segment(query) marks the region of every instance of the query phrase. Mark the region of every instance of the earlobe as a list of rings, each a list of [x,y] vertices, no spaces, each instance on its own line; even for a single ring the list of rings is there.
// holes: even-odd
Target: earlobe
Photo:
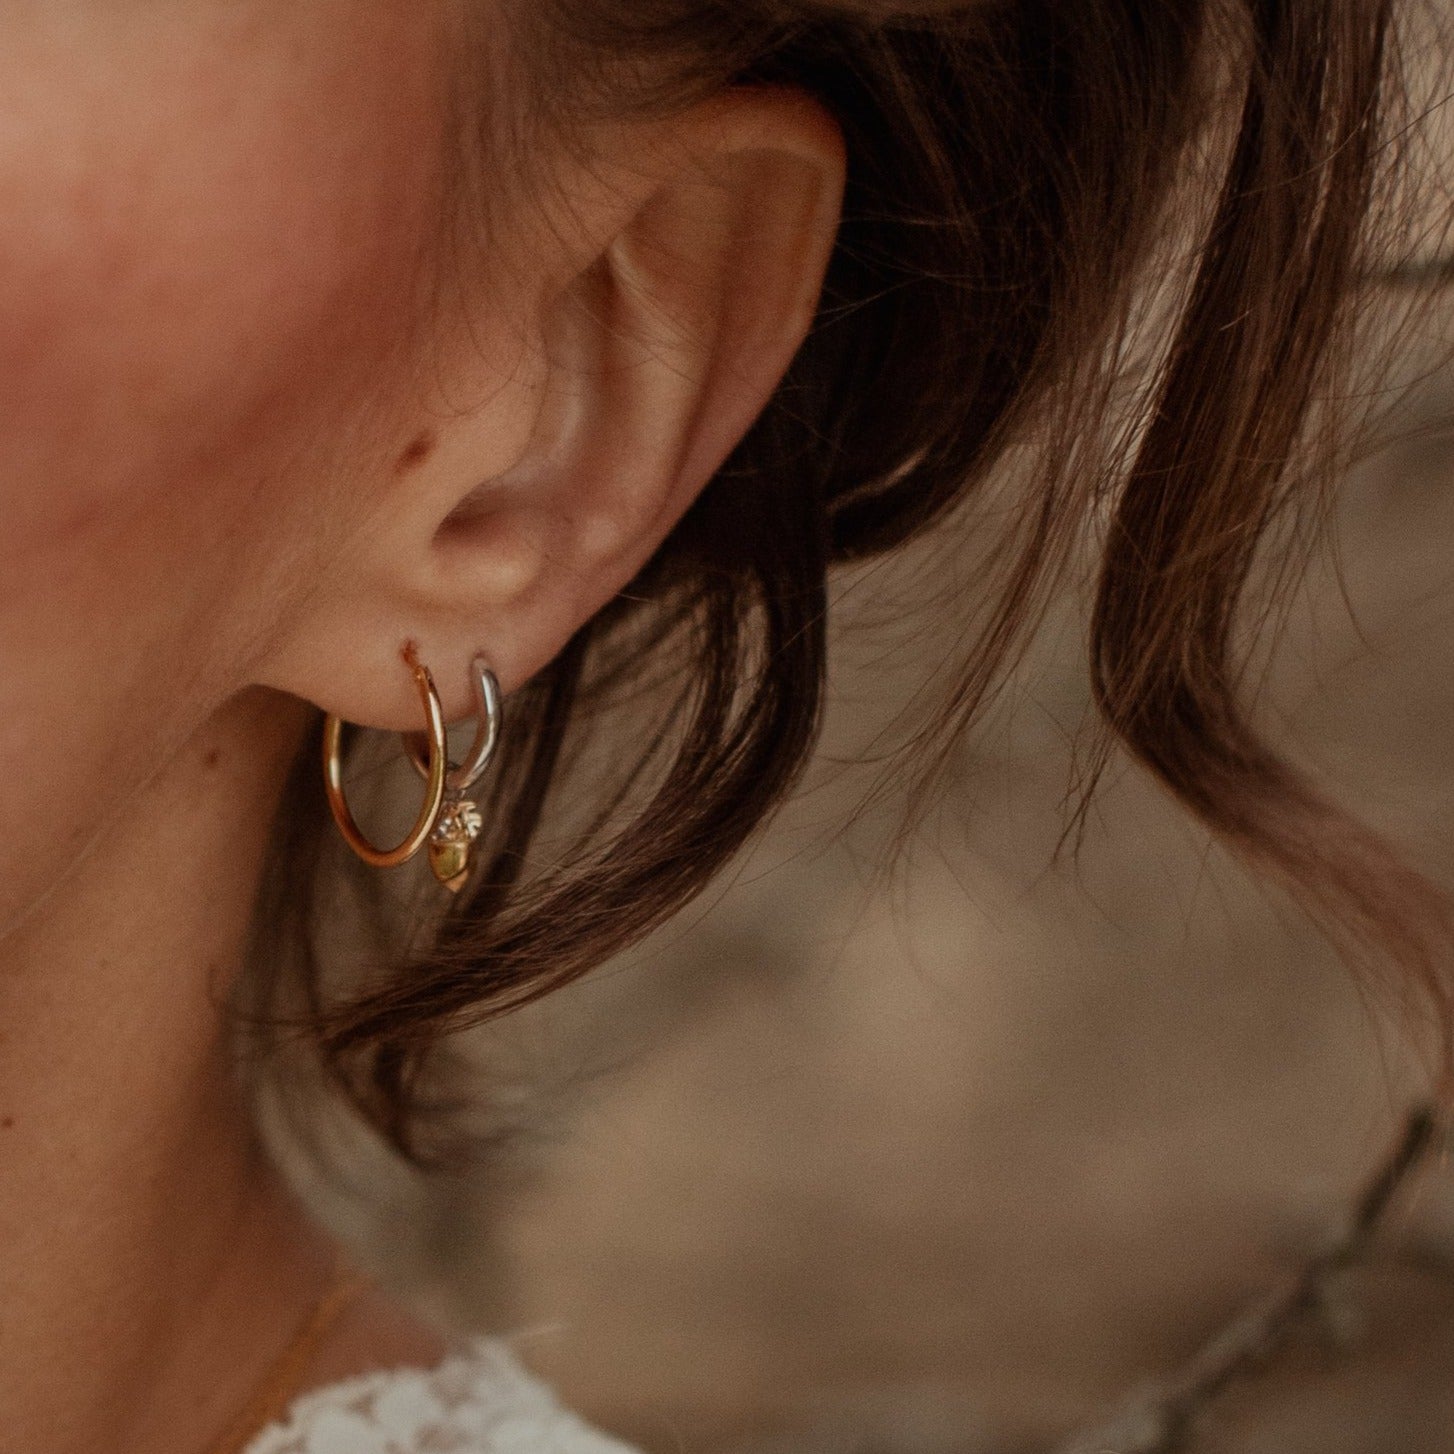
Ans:
[[[397,487],[380,529],[369,532],[362,578],[383,586],[386,602],[362,603],[354,629],[365,635],[391,619],[396,629],[343,647],[344,655],[368,654],[367,678],[383,689],[371,709],[356,674],[346,698],[328,687],[325,649],[309,650],[307,696],[342,715],[378,726],[413,725],[407,681],[384,684],[382,671],[408,637],[434,668],[450,715],[467,711],[466,665],[477,650],[487,652],[507,692],[535,673],[638,572],[765,407],[812,322],[837,228],[845,167],[838,129],[820,106],[793,92],[748,88],[712,100],[681,116],[618,126],[596,139],[590,169],[551,182],[534,206],[561,214],[534,218],[560,245],[518,268],[528,356],[539,365],[489,392],[487,408],[508,417],[521,440],[506,467],[484,477],[451,470],[451,434],[490,433],[483,417],[448,421],[437,455]],[[346,618],[335,609],[326,634],[338,652]]]

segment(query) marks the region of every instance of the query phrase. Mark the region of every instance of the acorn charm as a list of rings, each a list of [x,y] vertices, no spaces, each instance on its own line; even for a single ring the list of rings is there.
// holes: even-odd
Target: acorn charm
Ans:
[[[476,804],[464,798],[451,798],[446,801],[430,837],[428,846],[430,866],[437,880],[452,893],[459,893],[469,877],[472,847],[483,830],[483,818]]]

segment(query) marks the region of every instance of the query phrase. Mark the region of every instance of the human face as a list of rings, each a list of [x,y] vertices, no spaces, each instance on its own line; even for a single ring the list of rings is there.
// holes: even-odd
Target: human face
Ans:
[[[443,0],[13,0],[0,9],[0,772],[0,935],[65,874],[132,792],[248,677],[248,669],[318,571],[333,525],[361,504],[408,437],[403,382],[419,366],[415,334],[447,196],[449,8]]]

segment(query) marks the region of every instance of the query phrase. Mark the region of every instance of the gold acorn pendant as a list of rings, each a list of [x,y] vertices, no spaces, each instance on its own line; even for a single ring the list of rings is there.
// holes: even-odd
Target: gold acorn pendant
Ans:
[[[429,862],[436,879],[452,893],[458,894],[466,883],[470,874],[472,849],[483,829],[483,818],[476,804],[468,799],[452,795],[445,801],[428,843]]]

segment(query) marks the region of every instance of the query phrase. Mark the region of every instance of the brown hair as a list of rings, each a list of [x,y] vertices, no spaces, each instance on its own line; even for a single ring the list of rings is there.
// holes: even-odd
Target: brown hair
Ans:
[[[537,95],[536,125],[566,128],[589,108],[669,107],[722,86],[777,82],[811,91],[842,123],[850,162],[845,215],[816,326],[768,410],[632,588],[511,701],[484,862],[472,888],[412,946],[395,943],[365,982],[331,987],[311,952],[291,981],[276,945],[269,993],[302,985],[306,1021],[335,1080],[402,1150],[417,1150],[423,1067],[442,1036],[551,992],[640,938],[695,894],[786,795],[815,738],[825,670],[826,580],[831,567],[899,547],[989,482],[1013,446],[1032,450],[996,548],[971,654],[949,690],[940,725],[959,729],[972,718],[1088,526],[1104,533],[1090,650],[1098,706],[1117,737],[1220,836],[1332,910],[1357,935],[1380,934],[1434,982],[1415,922],[1429,921],[1429,893],[1259,741],[1238,702],[1234,625],[1261,539],[1290,501],[1315,498],[1302,460],[1314,404],[1332,393],[1361,272],[1370,265],[1368,214],[1384,151],[1392,0],[653,0],[526,0],[513,15],[512,43]],[[300,947],[320,914],[324,822],[311,752],[304,757],[279,835],[271,924]],[[592,759],[588,726],[652,665],[657,726],[623,772]],[[572,776],[592,779],[590,813],[560,790]],[[1147,267],[1157,258],[1163,285],[1145,324]]]

